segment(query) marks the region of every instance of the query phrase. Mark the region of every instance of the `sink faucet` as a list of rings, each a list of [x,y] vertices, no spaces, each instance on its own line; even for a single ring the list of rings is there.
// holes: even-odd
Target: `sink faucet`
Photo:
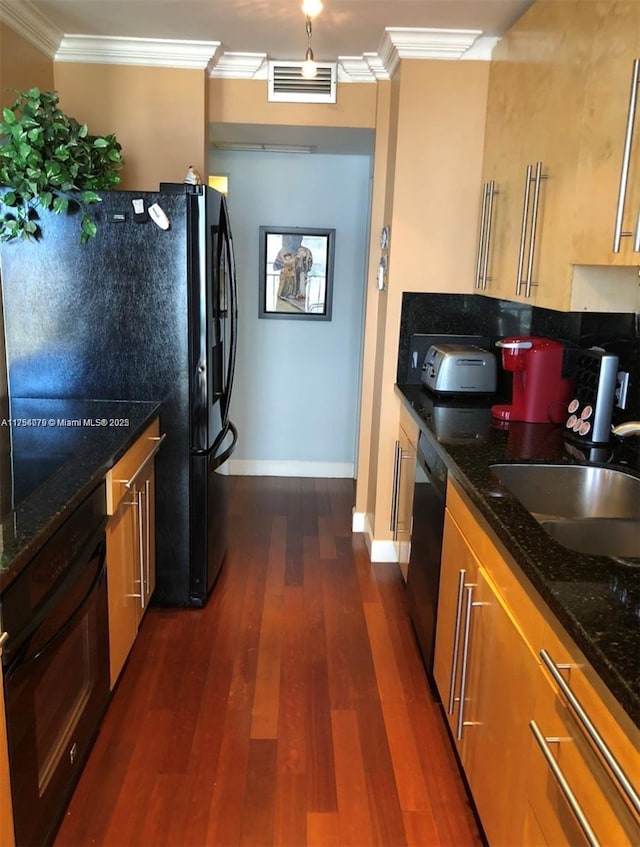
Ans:
[[[611,432],[615,435],[622,437],[626,437],[632,435],[640,435],[640,421],[628,421],[616,426],[611,426]]]

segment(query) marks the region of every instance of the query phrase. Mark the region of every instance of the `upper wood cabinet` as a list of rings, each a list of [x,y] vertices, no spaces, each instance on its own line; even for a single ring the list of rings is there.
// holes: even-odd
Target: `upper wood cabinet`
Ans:
[[[491,218],[485,201],[477,267],[487,269],[476,279],[476,288],[486,294],[558,309],[570,308],[574,265],[632,265],[640,263],[640,254],[632,253],[632,238],[624,237],[621,253],[615,254],[612,247],[627,122],[633,60],[640,57],[640,4],[633,2],[585,2],[581,0],[538,0],[496,47],[491,67],[482,183],[494,187]],[[623,230],[632,230],[640,208],[640,141],[632,146]],[[640,118],[635,133],[640,133]]]

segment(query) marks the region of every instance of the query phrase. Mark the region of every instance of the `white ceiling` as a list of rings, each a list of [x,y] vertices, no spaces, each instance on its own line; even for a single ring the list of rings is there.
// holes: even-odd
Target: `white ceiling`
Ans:
[[[302,60],[306,46],[305,20],[301,8],[301,0],[3,0],[2,5],[31,6],[44,15],[54,27],[66,35],[81,35],[220,41],[222,52],[266,53],[269,59]],[[486,36],[500,36],[524,11],[533,0],[324,0],[324,9],[314,22],[312,44],[317,61],[335,61],[342,56],[360,56],[378,51],[386,27],[411,28],[447,28],[480,30]]]

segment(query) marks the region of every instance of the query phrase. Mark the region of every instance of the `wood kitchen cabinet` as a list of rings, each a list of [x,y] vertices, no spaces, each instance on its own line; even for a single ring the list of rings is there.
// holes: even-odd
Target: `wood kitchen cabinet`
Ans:
[[[15,841],[14,831],[8,755],[4,698],[4,691],[0,668],[0,846],[5,847],[14,847]],[[3,654],[0,640],[0,656]]]
[[[545,659],[537,674],[535,712],[529,728],[535,739],[528,769],[528,803],[524,842],[525,847],[566,844],[580,845],[598,842],[604,846],[640,844],[640,814],[586,729],[586,724],[571,706],[569,698],[574,697],[617,765],[635,787],[637,806],[638,776],[638,733],[633,727],[627,731],[615,720],[588,677],[588,665],[574,646],[550,628],[545,633],[543,653]],[[564,791],[553,772],[555,766],[567,784]],[[571,807],[572,803],[579,808],[584,821],[582,825]],[[553,670],[564,681],[560,685],[552,676]]]
[[[151,425],[111,470],[107,477],[107,511],[111,517],[107,526],[107,569],[109,608],[110,681],[112,689],[115,684],[137,635],[137,631],[155,586],[155,486],[154,457],[161,443],[158,419]]]
[[[526,769],[522,766],[529,753],[529,739],[523,729],[533,709],[535,682],[538,662],[488,573],[478,562],[449,508],[445,517],[445,525],[434,673],[461,761],[487,838],[492,845],[511,845],[521,843],[526,804]]]
[[[494,52],[490,77],[482,184],[495,186],[490,227],[485,203],[484,225],[479,240],[478,269],[487,268],[476,278],[476,289],[490,295],[556,309],[572,308],[573,265],[637,265],[640,254],[632,254],[631,238],[623,238],[623,248],[618,256],[611,251],[620,179],[633,59],[640,58],[640,4],[629,2],[584,3],[579,0],[538,0],[505,36]],[[634,227],[640,206],[640,143],[633,145],[624,227],[625,232]]]
[[[476,515],[453,480],[448,484],[435,654],[434,675],[454,741],[489,844],[493,847],[519,845],[565,847],[588,843],[538,744],[535,727],[572,786],[600,843],[607,846],[640,844],[640,818],[560,689],[547,665],[552,665],[565,678],[619,766],[637,786],[639,731],[609,694],[574,643],[562,629],[512,560],[495,544],[488,526]]]
[[[417,442],[419,430],[416,424],[405,409],[401,407],[399,429],[395,447],[391,525],[398,552],[398,560],[403,577],[406,582],[411,546],[411,537]]]

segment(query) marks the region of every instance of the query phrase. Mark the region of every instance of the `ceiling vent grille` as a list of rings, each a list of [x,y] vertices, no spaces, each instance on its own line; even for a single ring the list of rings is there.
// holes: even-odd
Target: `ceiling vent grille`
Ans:
[[[336,103],[337,97],[337,63],[317,63],[317,74],[314,78],[308,79],[302,76],[302,62],[273,61],[269,63],[268,96],[268,101],[307,103]]]

